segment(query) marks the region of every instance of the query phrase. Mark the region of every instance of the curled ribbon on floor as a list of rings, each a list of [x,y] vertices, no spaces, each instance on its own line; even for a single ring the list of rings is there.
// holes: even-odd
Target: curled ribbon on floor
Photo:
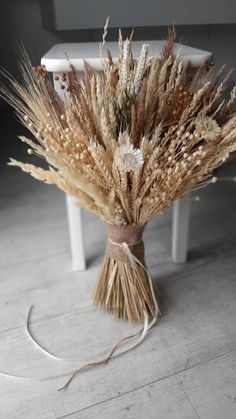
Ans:
[[[121,355],[126,353],[138,346],[145,338],[149,330],[156,324],[157,318],[160,313],[154,292],[151,278],[146,267],[144,265],[131,251],[128,244],[126,242],[118,243],[115,242],[110,239],[107,239],[114,245],[120,247],[128,258],[131,265],[134,271],[137,263],[146,271],[153,300],[155,311],[155,315],[149,323],[149,318],[148,313],[144,310],[143,314],[144,318],[144,323],[142,329],[136,333],[128,336],[122,339],[117,343],[113,347],[109,354],[99,360],[85,364],[76,370],[74,372],[70,378],[66,383],[59,391],[66,389],[74,378],[81,372],[86,369],[108,363],[112,359],[116,358]],[[128,348],[124,348],[119,351],[119,347],[127,341],[135,338],[139,339],[133,343]]]
[[[134,270],[137,263],[144,269],[147,273],[155,309],[155,315],[149,323],[149,317],[146,311],[143,312],[144,320],[142,328],[138,331],[121,339],[115,344],[107,355],[87,363],[75,370],[69,371],[62,374],[54,375],[42,378],[27,377],[10,374],[4,372],[0,372],[0,375],[11,378],[26,381],[48,381],[52,379],[61,378],[71,375],[71,376],[64,386],[59,389],[59,391],[66,389],[77,375],[83,371],[103,364],[107,364],[110,360],[122,355],[137,347],[145,338],[148,332],[156,323],[159,311],[150,276],[146,268],[130,250],[129,246],[126,242],[118,243],[112,242],[112,244],[121,248],[128,258]],[[63,362],[74,361],[76,359],[69,359],[60,357],[45,349],[34,337],[30,329],[30,322],[33,306],[31,306],[28,313],[26,327],[27,333],[30,339],[43,354],[54,360]],[[121,347],[131,340],[135,340],[132,344],[124,348]]]

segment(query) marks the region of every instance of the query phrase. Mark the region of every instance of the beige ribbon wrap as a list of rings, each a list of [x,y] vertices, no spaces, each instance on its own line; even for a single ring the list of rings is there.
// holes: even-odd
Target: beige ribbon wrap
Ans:
[[[127,254],[119,244],[121,245],[125,243],[129,248],[131,252],[136,258],[142,262],[144,262],[144,245],[142,237],[145,225],[140,226],[135,224],[123,226],[112,225],[110,224],[106,224],[108,238],[106,248],[106,255],[116,260],[121,262],[130,263],[130,259]]]

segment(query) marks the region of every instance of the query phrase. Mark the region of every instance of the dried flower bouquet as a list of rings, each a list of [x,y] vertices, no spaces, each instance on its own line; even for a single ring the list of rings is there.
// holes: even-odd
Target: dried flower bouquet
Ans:
[[[48,162],[49,170],[11,159],[10,165],[17,166],[37,179],[57,186],[68,194],[74,196],[77,203],[98,215],[107,225],[108,238],[105,258],[94,294],[94,304],[110,310],[116,318],[124,317],[131,321],[150,318],[150,326],[156,320],[159,310],[149,274],[145,264],[143,237],[143,231],[150,218],[171,206],[174,200],[211,181],[212,172],[236,149],[236,89],[234,88],[228,100],[222,100],[222,94],[227,76],[223,68],[217,72],[203,65],[194,71],[190,65],[181,62],[181,55],[173,53],[175,32],[172,27],[160,57],[148,58],[148,45],[143,45],[138,62],[133,59],[131,38],[124,40],[119,36],[119,60],[115,64],[109,51],[103,60],[103,72],[96,72],[85,63],[83,77],[79,80],[75,69],[71,64],[69,73],[62,76],[61,87],[70,95],[70,100],[64,103],[54,90],[43,66],[32,68],[27,54],[23,53],[21,67],[24,80],[23,85],[9,77],[13,92],[2,88],[3,95],[13,106],[22,122],[34,136],[34,141],[26,138],[20,138],[29,145],[28,153],[41,156]]]

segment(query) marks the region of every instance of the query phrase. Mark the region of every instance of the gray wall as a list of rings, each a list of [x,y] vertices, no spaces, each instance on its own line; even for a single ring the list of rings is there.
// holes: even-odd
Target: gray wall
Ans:
[[[15,49],[16,42],[22,40],[28,50],[31,50],[37,64],[41,57],[53,44],[61,42],[72,42],[97,41],[101,39],[102,30],[95,29],[89,30],[50,32],[42,27],[39,0],[6,0],[1,2],[0,25],[1,36],[0,37],[1,65],[17,77],[17,65],[16,67],[17,57]],[[179,40],[190,45],[203,49],[213,51],[217,65],[227,62],[229,66],[236,68],[236,24],[225,25],[190,25],[177,26]],[[163,39],[166,34],[167,28],[163,26],[158,28],[154,27],[135,28],[134,39]],[[108,35],[108,40],[117,40],[118,29],[111,29]],[[129,29],[123,29],[124,34],[128,33]],[[110,26],[112,26],[112,17],[111,15]],[[106,11],[104,11],[104,22],[106,15]]]
[[[62,30],[97,28],[103,27],[104,21],[104,14],[112,17],[112,26],[117,27],[168,25],[173,22],[178,25],[215,24],[236,23],[236,5],[235,0],[159,0],[121,0],[117,1],[105,0],[85,0],[41,0],[46,16],[47,27]],[[94,10],[96,4],[98,5],[97,10]]]

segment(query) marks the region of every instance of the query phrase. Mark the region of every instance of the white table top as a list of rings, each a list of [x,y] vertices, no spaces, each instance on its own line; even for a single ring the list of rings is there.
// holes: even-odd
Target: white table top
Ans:
[[[54,45],[41,59],[41,64],[45,66],[48,72],[64,72],[69,71],[69,65],[67,57],[69,58],[71,64],[73,64],[77,71],[83,71],[83,62],[84,60],[96,70],[102,70],[102,66],[101,62],[98,42],[91,43],[67,43]],[[181,60],[185,62],[190,61],[195,66],[199,66],[203,61],[212,59],[212,53],[206,51],[175,43],[174,51],[180,50],[180,54]],[[135,41],[131,44],[133,45],[133,54],[135,59],[138,59],[143,44],[149,44],[149,57],[160,55],[161,49],[163,45],[164,41]],[[107,42],[106,47],[111,51],[114,62],[117,60],[118,52],[118,46],[117,42]]]

